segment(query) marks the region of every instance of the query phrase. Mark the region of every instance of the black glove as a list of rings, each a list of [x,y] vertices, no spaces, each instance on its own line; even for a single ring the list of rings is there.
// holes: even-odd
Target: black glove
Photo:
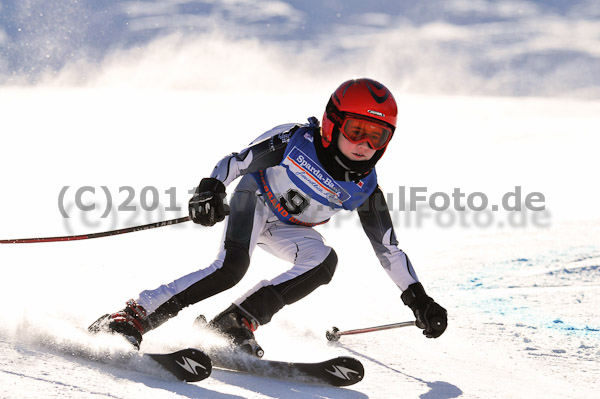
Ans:
[[[189,216],[194,223],[200,224],[206,226],[212,226],[216,223],[224,220],[225,216],[229,214],[229,207],[223,202],[226,196],[224,184],[220,180],[213,178],[203,178],[189,202]]]
[[[401,298],[405,305],[409,306],[413,312],[416,318],[416,326],[424,330],[423,333],[427,338],[436,338],[442,335],[447,326],[447,311],[426,294],[424,289],[421,283],[413,283],[402,293]]]

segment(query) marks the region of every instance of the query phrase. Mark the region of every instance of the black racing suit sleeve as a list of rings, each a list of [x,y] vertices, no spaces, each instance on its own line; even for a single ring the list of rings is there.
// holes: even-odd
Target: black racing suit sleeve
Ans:
[[[408,257],[402,250],[398,248],[398,242],[396,238],[389,210],[383,192],[378,186],[374,191],[358,209],[358,213],[361,224],[365,232],[371,243],[376,255],[382,266],[396,285],[403,291],[411,284],[419,281],[417,276]]]
[[[215,167],[210,177],[215,178],[223,182],[226,187],[233,181],[240,176],[262,170],[278,164],[282,161],[287,144],[292,136],[302,125],[296,125],[289,129],[275,134],[257,143],[250,146],[238,153],[233,153],[223,158]]]

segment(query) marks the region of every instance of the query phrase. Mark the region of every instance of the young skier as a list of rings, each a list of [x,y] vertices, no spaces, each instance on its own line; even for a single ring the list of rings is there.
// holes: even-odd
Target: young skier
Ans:
[[[292,268],[271,280],[261,282],[212,320],[209,324],[229,336],[234,344],[247,352],[261,356],[262,351],[253,334],[258,326],[268,323],[276,312],[306,296],[318,287],[330,281],[336,268],[337,258],[335,251],[324,243],[322,236],[311,227],[327,222],[337,211],[357,209],[362,226],[382,266],[402,292],[401,299],[414,313],[417,325],[428,338],[437,338],[444,332],[447,322],[446,310],[426,294],[406,254],[399,248],[383,193],[377,184],[375,166],[382,156],[394,133],[397,117],[397,105],[390,91],[383,85],[373,80],[363,78],[344,82],[331,95],[320,126],[317,118],[311,117],[306,124],[289,124],[278,126],[262,135],[243,151],[226,156],[217,164],[210,177],[202,179],[189,204],[190,219],[207,227],[226,219],[224,235],[220,250],[211,265],[153,290],[143,291],[136,300],[129,300],[123,310],[103,316],[90,326],[90,331],[107,331],[124,335],[134,346],[139,347],[144,333],[160,325],[184,308],[230,288],[240,281],[248,269],[252,253],[257,245],[279,258],[293,264]],[[227,185],[241,176],[228,207],[224,202]]]

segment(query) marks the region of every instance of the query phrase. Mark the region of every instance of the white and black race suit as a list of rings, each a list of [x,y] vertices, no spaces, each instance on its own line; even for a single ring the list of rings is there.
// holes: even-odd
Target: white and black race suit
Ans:
[[[242,177],[230,200],[230,213],[226,220],[222,244],[215,260],[208,267],[191,273],[156,289],[143,291],[136,301],[148,311],[153,327],[175,315],[183,308],[230,288],[239,282],[247,271],[253,251],[258,246],[293,266],[272,280],[263,280],[235,303],[262,325],[269,322],[272,316],[284,306],[295,302],[331,280],[337,264],[336,252],[324,243],[323,237],[312,227],[327,222],[337,211],[357,209],[362,226],[381,264],[395,284],[403,291],[418,279],[408,258],[398,247],[387,205],[379,187],[375,170],[358,181],[341,181],[333,179],[319,161],[314,144],[314,140],[321,140],[318,121],[310,117],[309,123],[281,125],[265,133],[239,153],[228,155],[217,164],[211,176],[223,182],[226,186],[236,179]]]

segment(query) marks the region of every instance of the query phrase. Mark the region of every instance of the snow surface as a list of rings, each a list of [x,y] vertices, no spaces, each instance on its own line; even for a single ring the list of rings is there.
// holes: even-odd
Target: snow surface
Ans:
[[[184,216],[188,193],[226,153],[239,150],[273,125],[321,115],[329,94],[344,78],[368,75],[385,82],[394,92],[400,106],[398,133],[378,166],[380,185],[390,196],[399,245],[408,253],[428,293],[449,310],[449,329],[440,339],[428,340],[414,327],[343,337],[337,345],[326,342],[325,331],[334,325],[343,330],[410,320],[411,312],[400,302],[399,293],[376,260],[355,214],[341,214],[319,229],[340,257],[334,280],[297,304],[285,308],[256,333],[270,359],[309,361],[340,355],[354,355],[365,364],[366,378],[357,385],[340,389],[267,379],[215,369],[212,378],[196,384],[181,383],[136,357],[118,337],[91,338],[84,329],[102,314],[122,308],[126,299],[211,263],[222,230],[186,224],[88,241],[0,246],[0,283],[0,398],[427,398],[596,398],[600,374],[600,222],[597,154],[600,110],[594,67],[598,10],[592,2],[573,2],[573,9],[555,2],[445,2],[449,17],[442,19],[432,10],[406,4],[389,12],[370,13],[352,2],[334,29],[347,35],[329,41],[298,2],[267,2],[261,12],[271,23],[297,21],[294,29],[278,36],[263,25],[261,15],[231,11],[249,10],[245,2],[187,2],[168,2],[179,11],[172,16],[198,26],[206,7],[220,8],[221,18],[242,30],[231,36],[205,22],[202,30],[173,34],[166,10],[125,1],[132,28],[107,29],[102,38],[84,36],[82,46],[54,42],[62,61],[36,71],[29,70],[22,42],[11,59],[0,58],[5,85],[0,89],[1,179],[0,238],[42,237],[102,231]],[[289,267],[257,248],[249,271],[238,286],[181,312],[180,316],[144,336],[144,352],[213,344],[214,338],[191,327],[196,315],[211,317],[261,280],[271,278]],[[463,193],[483,192],[497,205],[503,194],[521,186],[523,193],[542,192],[547,210],[517,212],[399,211],[399,186],[450,194],[458,186]],[[0,45],[9,48],[21,25],[33,45],[61,32],[71,20],[53,15],[45,30],[26,21],[22,8],[2,4],[13,20],[2,19]],[[141,191],[156,186],[161,204],[155,211],[142,211]],[[379,57],[391,53],[363,45],[388,37],[404,59]],[[73,198],[78,187],[96,187],[82,197],[84,204],[97,203],[95,211],[79,212]],[[127,197],[126,185],[134,191],[136,212],[116,211]],[[107,201],[102,186],[112,193],[113,209],[102,219]],[[59,192],[68,185],[63,203],[69,219],[59,213]],[[166,191],[174,187],[179,211],[164,209],[173,205]],[[322,49],[330,49],[343,60],[342,64],[322,56]],[[119,27],[123,15],[100,13]],[[496,35],[507,26],[514,28],[505,42]],[[366,25],[348,34],[361,15]],[[543,70],[541,59],[553,65],[555,73]],[[302,22],[318,31],[302,35]],[[454,51],[457,59],[439,63]],[[116,48],[110,42],[132,44]]]

